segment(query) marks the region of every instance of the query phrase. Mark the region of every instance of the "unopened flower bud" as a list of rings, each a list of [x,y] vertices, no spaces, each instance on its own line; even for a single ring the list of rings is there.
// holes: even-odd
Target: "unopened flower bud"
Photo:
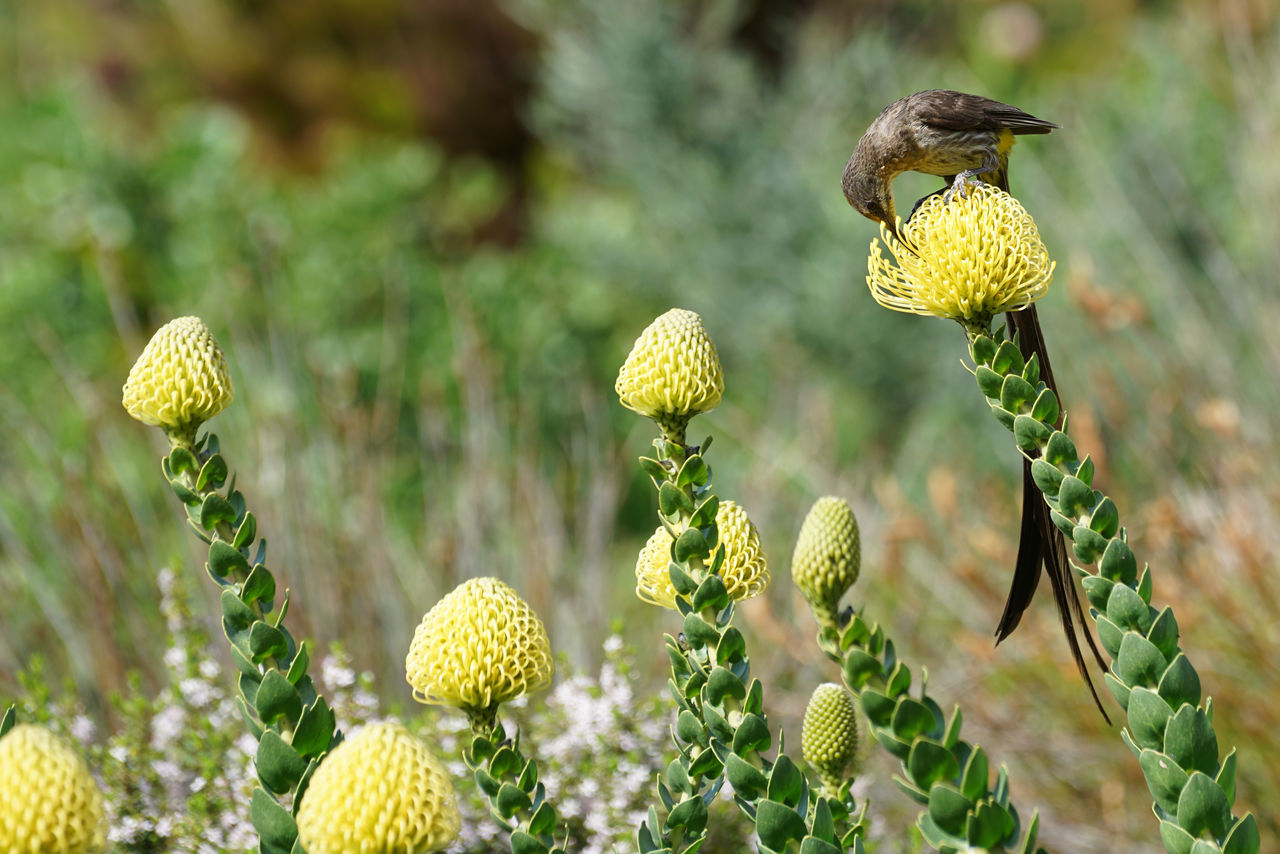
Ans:
[[[824,683],[816,688],[806,709],[802,725],[801,744],[803,757],[819,774],[824,787],[834,791],[842,784],[858,750],[858,737],[855,700],[843,686],[833,683]]]
[[[836,611],[840,598],[857,579],[860,571],[860,546],[858,526],[851,507],[841,498],[826,496],[815,502],[803,523],[797,539],[792,561],[792,578],[811,607],[819,624],[836,629]]]
[[[223,353],[209,329],[199,317],[187,316],[170,321],[155,333],[132,368],[123,388],[123,405],[131,416],[147,424],[161,427],[171,436],[193,439],[200,425],[229,405],[234,400],[234,390]]]

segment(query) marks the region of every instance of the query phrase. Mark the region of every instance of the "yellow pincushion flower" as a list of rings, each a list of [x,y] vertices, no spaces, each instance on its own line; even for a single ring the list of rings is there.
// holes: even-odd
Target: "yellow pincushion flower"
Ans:
[[[1034,220],[1011,195],[990,185],[977,184],[946,202],[941,194],[928,197],[908,222],[900,226],[902,241],[896,240],[882,224],[881,237],[897,262],[897,266],[882,254],[880,241],[872,241],[867,281],[874,299],[884,307],[915,314],[929,314],[956,320],[970,328],[988,326],[993,315],[1025,307],[1046,294],[1055,266],[1039,236]]]
[[[451,779],[426,745],[400,724],[392,722],[362,726],[324,758],[313,775],[297,812],[298,837],[309,854],[414,854],[445,849],[458,835],[461,823]]]
[[[792,579],[811,606],[820,624],[836,628],[836,609],[842,595],[857,580],[860,570],[860,538],[856,519],[850,506],[842,498],[827,496],[817,500],[805,518],[798,536],[792,560]]]
[[[101,795],[86,764],[68,744],[45,728],[29,724],[17,724],[0,741],[0,850],[9,854],[89,854],[102,851],[105,846],[106,823]]]
[[[200,424],[214,416],[234,400],[234,390],[223,353],[207,326],[198,317],[188,316],[170,321],[155,333],[131,370],[123,389],[123,405],[131,416],[150,425],[163,427],[170,435],[193,436]]]
[[[496,578],[486,577],[466,580],[437,603],[424,617],[415,633],[406,660],[406,678],[419,702],[456,707],[471,712],[480,712],[549,684],[555,668],[543,622],[512,588]]]
[[[699,315],[691,311],[673,308],[656,319],[637,339],[618,375],[615,388],[623,405],[658,422],[665,429],[673,426],[682,431],[689,418],[718,406],[724,390],[723,373],[715,346],[706,332]]]
[[[721,568],[721,575],[731,599],[740,600],[754,597],[764,591],[770,580],[770,573],[761,546],[758,531],[742,507],[732,501],[723,501],[718,505],[716,520],[719,538],[725,549],[725,559]],[[638,556],[636,567],[637,595],[642,601],[676,610],[674,587],[671,583],[668,568],[673,541],[666,529],[660,526],[648,540]]]
[[[834,790],[840,786],[850,765],[856,757],[858,746],[858,737],[855,700],[843,686],[833,683],[824,683],[816,688],[806,709],[802,725],[801,744],[803,757],[818,772],[824,787]]]

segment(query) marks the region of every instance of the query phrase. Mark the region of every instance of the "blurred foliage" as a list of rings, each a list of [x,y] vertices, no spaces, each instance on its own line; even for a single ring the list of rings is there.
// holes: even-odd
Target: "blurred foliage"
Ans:
[[[1059,263],[1058,285],[1040,311],[1075,436],[1130,519],[1136,553],[1156,566],[1218,711],[1223,741],[1241,747],[1241,800],[1274,839],[1280,787],[1275,704],[1280,678],[1268,652],[1280,644],[1276,411],[1280,182],[1280,21],[1267,0],[1205,2],[743,2],[594,4],[583,0],[513,0],[509,3],[150,3],[0,0],[0,294],[0,598],[0,691],[32,653],[42,652],[100,718],[132,667],[162,683],[154,568],[201,563],[157,474],[161,447],[120,410],[119,386],[152,329],[177,314],[202,314],[229,353],[239,399],[214,425],[296,597],[301,631],[324,643],[341,636],[390,687],[415,622],[459,578],[488,573],[509,578],[545,617],[555,646],[589,662],[610,619],[622,618],[627,641],[648,649],[660,620],[630,593],[632,557],[653,525],[648,493],[629,473],[648,440],[610,395],[613,375],[635,334],[671,304],[700,311],[726,363],[727,404],[693,427],[717,434],[711,461],[725,494],[749,508],[780,577],[800,518],[815,495],[839,491],[856,505],[868,548],[868,602],[919,661],[966,662],[935,694],[963,696],[974,737],[1013,765],[1019,803],[1042,805],[1045,844],[1069,850],[1150,850],[1153,826],[1137,766],[1115,758],[1115,735],[1090,718],[1046,606],[996,652],[989,645],[1014,553],[1017,461],[960,370],[961,331],[876,310],[864,291],[865,249],[875,230],[846,207],[835,181],[856,138],[881,106],[911,91],[940,85],[997,96],[1063,125],[1053,136],[1018,143],[1011,179]],[[750,613],[765,677],[784,723],[797,720],[820,671],[804,609],[781,585]],[[1103,810],[1098,790],[1138,792],[1126,811]],[[935,189],[932,180],[905,175],[896,191],[911,199]],[[1060,680],[1041,680],[1044,661],[1062,661]]]

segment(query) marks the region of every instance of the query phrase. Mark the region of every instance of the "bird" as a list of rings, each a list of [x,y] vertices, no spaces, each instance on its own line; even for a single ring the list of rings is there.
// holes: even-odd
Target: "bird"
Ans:
[[[1012,106],[986,97],[944,89],[932,89],[915,93],[886,106],[860,138],[842,173],[842,189],[848,203],[863,216],[883,224],[898,238],[892,181],[907,170],[942,177],[947,184],[939,190],[947,201],[978,178],[1008,193],[1009,156],[1017,135],[1049,133],[1060,126]],[[1010,591],[995,633],[997,645],[1017,628],[1035,593],[1043,566],[1075,664],[1105,719],[1109,720],[1088,672],[1076,632],[1077,621],[1101,669],[1108,667],[1085,623],[1061,533],[1053,523],[1031,475],[1031,460],[1023,458],[1023,498],[1019,545]],[[1041,379],[1058,394],[1034,303],[1005,315],[1010,331],[1015,334],[1025,358],[1038,357]]]

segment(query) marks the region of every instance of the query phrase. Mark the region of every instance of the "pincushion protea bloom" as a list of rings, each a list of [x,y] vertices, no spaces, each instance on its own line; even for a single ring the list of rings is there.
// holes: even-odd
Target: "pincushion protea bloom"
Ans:
[[[86,764],[69,745],[44,727],[28,724],[17,724],[0,741],[0,850],[9,854],[89,854],[104,850],[106,826],[101,795]]]
[[[740,600],[754,597],[764,591],[770,580],[770,572],[760,544],[758,531],[742,507],[732,501],[722,501],[718,506],[716,517],[719,539],[725,548],[725,556],[720,573],[731,599]],[[666,528],[658,527],[642,549],[636,563],[637,596],[643,601],[675,610],[676,593],[670,579],[669,566],[673,541]]]
[[[900,226],[901,241],[893,237],[888,228],[881,225],[881,238],[898,264],[883,256],[879,240],[871,242],[867,282],[873,296],[881,306],[909,313],[934,315],[959,321],[969,329],[987,330],[993,315],[1026,307],[1047,293],[1055,266],[1040,238],[1033,219],[1011,195],[990,185],[979,184],[945,202],[941,194],[927,197],[909,221]]]
[[[445,849],[457,836],[461,825],[452,781],[425,744],[396,722],[367,725],[359,729],[325,757],[315,771],[296,814],[299,839],[310,854],[347,854],[351,852],[376,852],[380,854],[414,854]]]
[[[723,372],[714,343],[706,333],[699,315],[689,310],[673,308],[653,321],[638,338],[620,370],[614,387],[623,405],[658,422],[663,429],[674,428],[680,433],[691,417],[714,408],[720,403],[724,388]]]
[[[170,436],[193,437],[200,424],[214,416],[234,400],[234,391],[223,352],[208,328],[199,317],[187,316],[170,321],[155,333],[132,368],[123,388],[122,403],[131,416],[149,425],[162,427]]]
[[[833,683],[825,683],[815,688],[805,712],[802,725],[801,744],[803,757],[817,771],[825,788],[836,789],[843,782],[847,770],[857,755],[858,739],[855,700],[843,686]]]
[[[857,523],[853,511],[845,500],[831,495],[817,500],[805,518],[798,536],[792,559],[792,573],[793,581],[814,610],[815,616],[821,624],[836,628],[836,611],[840,598],[857,579],[860,571],[860,541]]]
[[[457,707],[469,713],[495,709],[498,704],[547,686],[555,669],[545,629],[539,617],[510,586],[493,577],[468,579],[439,601],[424,617],[416,631],[406,658],[406,677],[418,702]]]

